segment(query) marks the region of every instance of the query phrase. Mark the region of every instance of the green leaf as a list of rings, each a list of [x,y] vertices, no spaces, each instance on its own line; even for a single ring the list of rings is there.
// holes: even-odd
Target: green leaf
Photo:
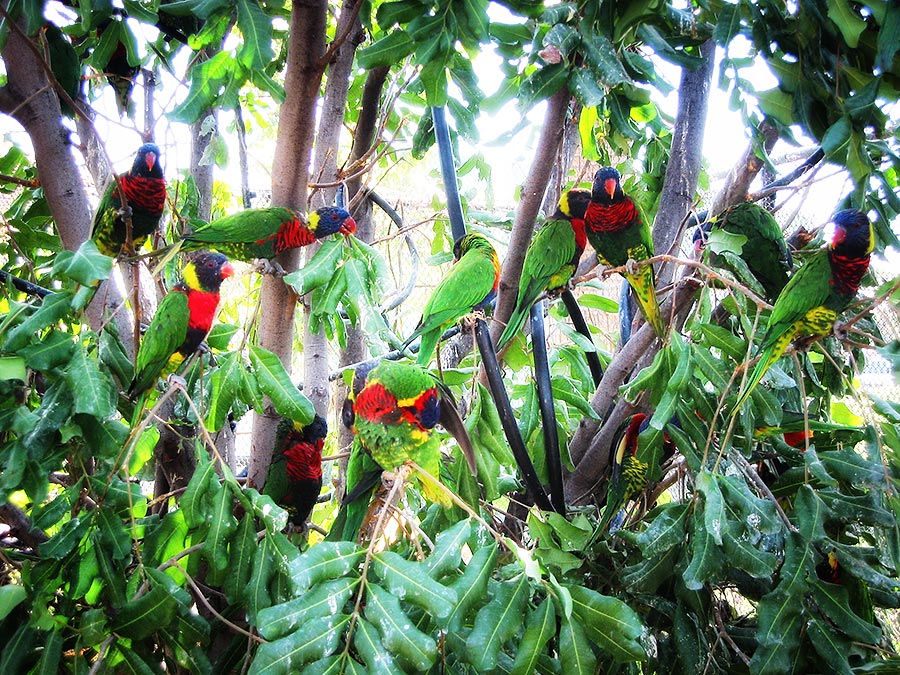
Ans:
[[[60,291],[47,296],[37,310],[8,333],[3,352],[16,352],[31,341],[33,334],[65,318],[71,311],[72,293],[68,291]]]
[[[98,527],[104,548],[111,556],[113,560],[120,561],[126,558],[131,552],[133,543],[132,538],[119,517],[108,506],[100,504],[95,512],[95,523]]]
[[[459,579],[451,585],[458,595],[458,601],[447,623],[451,630],[458,630],[478,602],[484,600],[488,583],[496,563],[498,552],[496,545],[486,545],[476,550]]]
[[[314,619],[304,623],[300,629],[283,638],[262,644],[257,651],[249,670],[249,675],[287,675],[298,672],[300,667],[307,663],[321,659],[333,653],[339,644],[340,636],[344,626],[350,619],[345,615],[336,612],[330,615]]]
[[[12,584],[0,586],[0,621],[6,618],[13,609],[26,599],[27,593],[23,586]]]
[[[248,617],[252,623],[258,624],[257,618],[260,612],[273,604],[269,586],[272,577],[276,574],[274,546],[268,536],[261,540],[255,549],[251,575],[246,592]]]
[[[853,640],[871,644],[878,644],[882,637],[882,630],[877,626],[862,619],[851,609],[848,591],[845,586],[816,581],[813,585],[813,591],[816,602],[819,607],[832,623]]]
[[[538,658],[542,654],[547,643],[556,633],[556,618],[553,608],[553,601],[548,596],[530,613],[523,636],[519,642],[515,660],[509,675],[530,675],[537,671]]]
[[[360,561],[365,553],[353,542],[339,541],[341,542],[322,542],[311,548],[290,564],[289,572],[296,586],[296,592],[302,593],[321,581],[341,577],[353,570]]]
[[[88,354],[86,347],[82,342],[75,348],[70,362],[63,374],[71,392],[73,400],[73,412],[86,414],[102,419],[110,417],[115,413],[118,395],[117,388],[108,372],[100,368],[97,359]]]
[[[257,345],[250,345],[249,349],[250,355],[250,361],[258,384],[261,391],[270,398],[275,409],[278,414],[306,426],[311,422],[315,414],[312,404],[307,397],[303,395],[291,381],[290,377],[278,357],[273,353]]]
[[[572,597],[574,616],[578,617],[581,626],[591,640],[613,656],[616,661],[622,662],[644,660],[647,656],[639,641],[643,630],[643,626],[636,612],[623,602],[615,598],[603,595],[582,586],[566,586]]]
[[[771,675],[792,672],[792,664],[800,644],[800,632],[802,623],[800,599],[777,590],[762,598],[758,605],[758,626],[756,635],[759,645],[751,660],[750,669],[754,675]]]
[[[223,583],[223,589],[230,603],[239,604],[244,598],[246,587],[249,582],[252,570],[252,562],[257,543],[257,538],[253,514],[246,513],[239,524],[235,534],[231,541],[228,554],[229,558],[229,572]]]
[[[688,504],[673,502],[663,506],[663,510],[658,514],[644,531],[637,537],[637,544],[645,558],[655,558],[671,548],[684,543],[685,539],[686,525],[690,511]]]
[[[827,666],[829,673],[844,675],[853,675],[853,671],[848,662],[848,658],[852,646],[849,641],[843,638],[833,629],[813,614],[806,623],[810,642],[815,650]]]
[[[857,49],[860,36],[866,28],[866,22],[851,8],[850,3],[846,0],[827,0],[828,9],[827,16],[836,24],[848,46],[852,49]]]
[[[561,666],[563,673],[579,675],[590,675],[597,672],[597,659],[592,650],[584,629],[576,622],[568,618],[563,620],[560,630],[559,645]]]
[[[723,497],[717,481],[717,475],[704,469],[696,476],[696,488],[705,498],[703,513],[705,527],[716,544],[722,545],[722,530],[726,524],[726,517]]]
[[[21,356],[4,356],[0,358],[0,380],[5,381],[17,380],[25,383],[27,377],[26,360]],[[33,347],[38,347],[38,345],[33,345]]]
[[[214,432],[222,428],[227,420],[232,407],[240,392],[242,383],[242,373],[246,368],[239,352],[232,352],[226,354],[218,360],[218,367],[212,374],[210,380],[210,397],[205,425],[209,431]]]
[[[769,90],[758,92],[756,96],[763,113],[772,118],[785,127],[792,125],[795,121],[794,117],[793,108],[794,97],[790,94],[778,88],[774,88]]]
[[[617,56],[615,47],[607,37],[598,32],[582,40],[584,58],[592,73],[600,83],[606,87],[611,88],[624,83],[631,83],[631,79]]]
[[[339,263],[343,256],[343,244],[340,238],[332,238],[323,242],[319,249],[312,258],[301,268],[283,277],[283,281],[294,289],[301,296],[326,284],[332,280]]]
[[[194,472],[179,502],[180,509],[183,514],[188,528],[195,528],[207,521],[209,514],[208,508],[203,504],[210,504],[212,494],[220,487],[213,462],[208,459],[205,462],[201,460]]]
[[[840,164],[844,163],[846,158],[851,138],[852,126],[849,116],[842,116],[830,126],[823,136],[821,144],[827,158],[831,159]]]
[[[140,640],[150,636],[158,629],[169,624],[174,618],[177,608],[177,602],[167,589],[160,585],[153,584],[149,591],[137,599],[129,602],[122,607],[110,625],[110,630],[120,635],[136,640]]]
[[[434,552],[424,561],[431,577],[437,579],[458,568],[461,560],[462,550],[471,534],[472,530],[472,519],[466,519],[443,531],[436,538]]]
[[[53,275],[58,276],[66,276],[84,286],[95,286],[98,282],[108,278],[112,269],[113,259],[100,253],[92,240],[88,239],[74,252],[66,250],[58,252],[53,260]]]
[[[203,544],[203,552],[212,570],[221,572],[229,567],[230,560],[228,545],[231,536],[237,528],[238,524],[233,514],[234,507],[231,490],[225,487],[220,487],[213,497],[208,519],[210,526]]]
[[[596,309],[610,313],[617,313],[619,309],[619,305],[616,301],[594,293],[585,293],[578,296],[578,304],[584,307]]]
[[[275,640],[285,636],[296,630],[307,621],[317,618],[333,614],[342,607],[350,598],[354,588],[359,584],[359,578],[347,576],[315,585],[311,590],[292,600],[261,610],[258,616],[258,625],[261,635],[268,640]]]
[[[705,582],[709,581],[713,575],[720,567],[723,562],[721,552],[707,529],[703,521],[695,517],[692,521],[691,550],[691,560],[683,575],[685,586],[690,590],[698,591],[703,588]]]
[[[365,614],[366,618],[379,629],[383,645],[394,655],[407,671],[418,672],[427,672],[437,660],[437,644],[433,638],[417,629],[412,621],[402,609],[399,600],[376,584],[369,583],[367,587]]]
[[[443,586],[428,576],[427,570],[422,564],[409,562],[394,552],[384,551],[373,558],[372,570],[391,592],[424,609],[437,619],[445,619],[450,616],[457,601],[457,592],[452,588]]]
[[[415,50],[415,43],[409,35],[403,30],[395,30],[376,40],[372,45],[358,50],[356,54],[358,64],[362,68],[369,70],[384,66],[394,66],[400,63]]]
[[[393,659],[382,644],[377,631],[374,626],[361,616],[357,621],[354,637],[354,645],[358,653],[367,666],[369,675],[402,675],[403,671],[395,664]]]
[[[505,642],[513,637],[519,630],[524,608],[529,596],[528,575],[522,574],[515,579],[508,581],[492,583],[492,599],[477,612],[473,627],[466,640],[466,649],[469,660],[479,672],[491,671],[497,666],[499,654]]]
[[[244,39],[238,53],[238,60],[249,69],[264,69],[272,60],[274,56],[274,50],[272,46],[272,23],[255,0],[237,0],[237,27]]]
[[[521,111],[527,111],[540,101],[548,99],[567,83],[568,75],[567,70],[563,64],[550,64],[536,70],[521,83],[518,94],[518,106]]]

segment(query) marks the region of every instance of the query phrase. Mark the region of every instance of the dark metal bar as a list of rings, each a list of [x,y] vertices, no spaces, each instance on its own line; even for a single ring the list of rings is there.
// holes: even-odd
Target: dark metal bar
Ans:
[[[581,311],[576,299],[569,289],[562,291],[561,298],[566,307],[575,330],[593,343],[593,341],[590,331]],[[600,385],[603,375],[603,369],[597,352],[585,352],[588,364],[591,372],[595,387]]]
[[[466,234],[466,227],[463,218],[460,198],[458,188],[456,172],[446,118],[446,113],[444,107],[432,107],[432,113],[436,139],[439,152],[440,163],[447,202],[448,213],[454,242]]]
[[[18,290],[28,294],[44,298],[53,293],[52,291],[15,276],[3,270],[0,270],[0,282],[6,283],[8,280]]]

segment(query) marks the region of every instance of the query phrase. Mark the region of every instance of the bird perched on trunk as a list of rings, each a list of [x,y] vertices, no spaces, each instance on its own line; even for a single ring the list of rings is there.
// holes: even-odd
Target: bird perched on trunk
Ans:
[[[563,193],[555,212],[534,236],[529,244],[525,254],[515,307],[498,341],[496,349],[500,350],[517,334],[528,317],[531,307],[541,293],[565,288],[575,271],[586,244],[584,215],[590,198],[590,191],[576,188]]]
[[[411,460],[427,471],[430,477],[416,473],[415,477],[427,499],[448,508],[452,502],[436,481],[440,476],[441,465],[440,438],[434,431],[439,422],[456,438],[473,475],[477,471],[473,447],[450,391],[425,369],[413,364],[383,360],[373,367],[369,365],[357,368],[350,396],[344,404],[343,422],[355,433],[347,468],[346,481],[347,492],[333,530],[346,539],[355,539],[369,504],[368,498],[382,472],[395,470]]]
[[[780,358],[787,348],[795,339],[803,337],[818,339],[829,334],[836,319],[855,297],[869,265],[870,255],[874,246],[874,231],[866,215],[856,209],[845,209],[833,216],[834,232],[826,247],[816,253],[794,273],[776,300],[769,318],[765,334],[760,345],[758,362],[741,391],[732,413],[736,414],[772,364]]]
[[[752,275],[756,278],[764,290],[766,299],[773,303],[787,283],[792,264],[792,258],[780,226],[771,214],[759,205],[751,202],[743,202],[729,208],[714,219],[696,229],[693,236],[695,248],[704,249],[709,233],[717,230],[721,230],[739,238],[735,243],[740,246],[739,255]],[[730,267],[725,256],[713,253],[710,256],[710,263],[719,267]]]
[[[211,249],[223,253],[233,260],[251,261],[255,259],[271,260],[284,251],[305,246],[335,233],[350,235],[356,231],[356,222],[346,210],[333,206],[318,208],[306,218],[290,208],[280,207],[250,208],[195,227],[193,231],[171,246],[157,251],[165,254],[157,267],[163,267],[177,252],[201,249]]]
[[[586,235],[595,250],[601,263],[610,267],[626,266],[626,271],[622,274],[631,286],[646,318],[660,337],[665,337],[666,329],[663,323],[655,291],[655,277],[652,265],[648,264],[637,267],[633,263],[647,260],[655,254],[650,226],[643,218],[634,200],[622,191],[620,173],[614,167],[602,167],[594,176],[590,200],[585,213]]]
[[[109,184],[103,194],[93,221],[92,238],[101,253],[112,257],[117,256],[127,242],[127,227],[126,220],[130,215],[132,249],[138,249],[158,227],[166,201],[166,184],[160,160],[160,151],[157,145],[147,142],[138,149],[131,170]],[[120,187],[124,195],[125,205],[120,194]]]
[[[495,301],[499,281],[500,265],[496,252],[488,239],[479,233],[470,233],[457,240],[454,247],[455,263],[437,285],[427,303],[417,328],[404,343],[404,347],[421,335],[420,348],[417,357],[417,365],[427,366],[443,332],[457,321],[472,311],[484,309]]]
[[[277,425],[273,455],[263,492],[272,497],[277,504],[288,511],[291,523],[299,529],[304,529],[322,487],[322,451],[328,430],[326,420],[318,414],[305,426],[284,417]]]
[[[128,391],[129,395],[133,397],[152,388],[160,376],[174,372],[182,362],[195,352],[210,331],[220,298],[219,292],[222,281],[233,274],[232,266],[223,254],[206,252],[199,254],[184,266],[181,282],[171,288],[160,303],[142,339],[136,356],[134,376]]]

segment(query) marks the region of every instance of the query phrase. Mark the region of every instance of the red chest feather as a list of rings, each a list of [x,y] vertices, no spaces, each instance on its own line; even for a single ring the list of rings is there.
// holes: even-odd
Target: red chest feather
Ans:
[[[188,298],[189,318],[188,324],[189,328],[201,329],[208,332],[211,327],[219,301],[219,294],[192,290],[187,293]]]
[[[134,205],[150,213],[161,214],[165,206],[166,192],[166,187],[164,179],[125,175],[120,177],[120,181],[124,189],[125,195],[129,205]]]
[[[289,446],[284,453],[287,461],[286,468],[289,478],[295,480],[318,479],[322,477],[321,457],[323,442],[321,440],[311,443],[302,440]]]
[[[585,215],[585,223],[594,231],[615,231],[628,227],[638,219],[638,214],[636,206],[630,198],[626,197],[620,201],[604,205],[591,201],[588,206]]]

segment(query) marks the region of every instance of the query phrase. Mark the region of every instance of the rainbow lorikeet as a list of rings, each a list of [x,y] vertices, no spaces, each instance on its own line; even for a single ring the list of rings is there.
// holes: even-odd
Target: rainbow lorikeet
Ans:
[[[116,104],[120,117],[125,116],[133,119],[135,115],[135,107],[131,96],[136,77],[140,72],[140,66],[129,64],[126,46],[122,41],[118,41],[104,69],[108,82],[115,91]]]
[[[742,389],[732,414],[736,414],[772,364],[780,358],[790,344],[797,338],[806,337],[817,339],[828,335],[836,319],[855,297],[869,265],[870,255],[874,246],[874,235],[872,225],[865,214],[856,209],[847,209],[838,212],[832,219],[835,226],[834,234],[826,247],[816,253],[794,273],[775,302],[760,346],[758,362]]]
[[[326,419],[317,414],[310,423],[305,426],[284,417],[279,423],[276,432],[274,450],[263,493],[271,496],[276,503],[289,512],[291,524],[303,530],[322,488],[322,452],[325,438],[328,432]]]
[[[627,502],[646,488],[648,480],[648,465],[637,457],[639,435],[649,427],[650,419],[645,413],[636,413],[625,419],[615,434],[611,449],[610,463],[611,467],[610,486],[607,493],[606,505],[598,530],[602,532]],[[661,464],[674,455],[675,446],[668,434],[664,433],[662,454],[659,460]],[[677,424],[677,419],[673,418],[670,423]]]
[[[421,335],[421,343],[417,358],[417,365],[427,366],[443,332],[454,323],[472,311],[487,308],[495,300],[499,281],[500,265],[496,252],[488,239],[479,233],[470,233],[457,240],[454,246],[455,263],[435,288],[426,305],[417,328],[404,343],[404,347]]]
[[[542,292],[564,288],[574,274],[586,244],[584,215],[591,195],[590,191],[576,188],[563,193],[555,212],[531,240],[525,254],[515,307],[497,344],[497,351],[501,349],[517,334],[528,317],[531,307]]]
[[[653,241],[650,227],[641,214],[637,205],[632,198],[623,192],[620,173],[613,167],[602,167],[594,176],[590,200],[585,213],[586,235],[596,252],[600,262],[610,267],[627,266],[627,270],[623,275],[632,288],[646,318],[660,337],[664,337],[666,333],[656,296],[654,271],[651,264],[635,267],[631,261],[638,262],[647,260],[654,255]]]
[[[450,391],[424,368],[408,363],[383,360],[373,367],[367,364],[356,369],[350,397],[344,405],[343,420],[355,433],[348,463],[346,481],[347,491],[335,530],[343,533],[343,539],[356,538],[369,504],[367,499],[383,470],[393,471],[411,459],[431,475],[415,475],[424,496],[429,500],[448,508],[452,501],[436,482],[441,472],[441,437],[433,432],[440,422],[457,440],[474,476],[476,469],[474,451]]]
[[[93,221],[92,238],[101,253],[113,257],[119,254],[126,242],[127,234],[126,217],[119,191],[121,185],[130,214],[132,226],[132,244],[134,249],[139,248],[158,227],[166,201],[166,184],[160,161],[160,150],[154,143],[146,143],[138,149],[131,170],[109,184],[103,194]]]
[[[759,205],[751,202],[743,202],[727,209],[713,220],[696,229],[693,236],[694,244],[697,249],[705,248],[709,232],[721,230],[739,238],[738,243],[740,250],[739,255],[752,275],[756,278],[765,292],[765,297],[771,302],[775,300],[787,283],[792,264],[792,258],[780,226],[771,214]],[[721,267],[728,267],[727,257],[714,253],[710,257],[711,264]]]
[[[182,280],[169,291],[160,303],[142,339],[136,356],[134,376],[128,391],[130,397],[140,394],[152,388],[161,375],[174,372],[182,362],[194,353],[210,331],[220,298],[219,292],[222,281],[233,274],[232,266],[223,254],[206,252],[196,255],[183,269]]]
[[[181,250],[211,249],[225,254],[231,259],[249,262],[255,259],[270,260],[284,251],[309,245],[317,240],[339,232],[345,235],[352,235],[356,229],[356,222],[346,210],[329,205],[318,209],[305,218],[292,209],[284,207],[251,208],[198,226],[191,232],[167,249],[160,249],[157,253],[166,252],[158,266],[163,265]]]

